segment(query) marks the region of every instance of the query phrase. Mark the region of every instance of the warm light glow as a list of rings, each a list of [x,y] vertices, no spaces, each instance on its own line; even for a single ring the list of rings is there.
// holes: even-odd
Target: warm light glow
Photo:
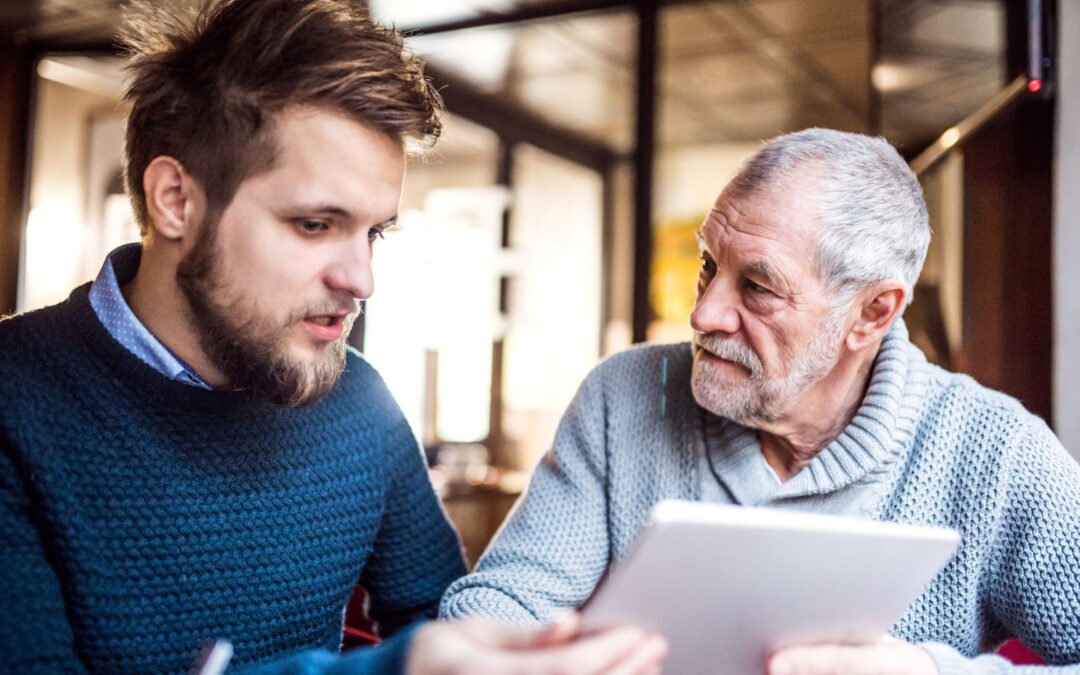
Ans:
[[[121,72],[117,69],[115,76],[109,72],[110,62],[88,57],[74,56],[42,59],[38,64],[37,73],[41,78],[108,98],[119,99],[123,96],[123,82]]]
[[[953,147],[960,139],[960,131],[955,127],[951,127],[944,132],[941,137],[941,142],[946,149]]]
[[[1042,81],[1038,79],[1033,79],[1028,82],[1028,88],[1030,92],[1035,93],[1039,92],[1042,87]]]
[[[453,442],[482,441],[489,434],[493,342],[498,336],[498,288],[497,257],[500,247],[502,217],[509,196],[502,188],[445,188],[429,192],[423,205],[432,230],[426,238],[438,258],[429,281],[429,291],[434,301],[430,314],[438,328],[437,403],[435,430],[439,440]]]
[[[375,281],[375,294],[365,305],[365,355],[379,371],[415,433],[423,436],[427,431],[424,426],[425,371],[429,332],[435,329],[425,321],[431,310],[428,305],[427,280],[415,271],[433,263],[425,246],[423,213],[407,210],[399,214],[398,225],[386,234],[386,240],[376,244],[372,264]]]
[[[887,92],[902,89],[909,79],[908,74],[900,67],[896,65],[885,63],[879,63],[873,67],[871,74],[871,80],[874,87],[880,91]]]
[[[371,0],[367,4],[373,17],[384,23],[394,24],[401,29],[417,25],[427,25],[463,19],[482,13],[507,11],[515,5],[511,0],[469,0],[454,2],[445,2],[441,0]]]
[[[508,196],[502,188],[446,188],[429,191],[423,211],[405,211],[399,219],[399,228],[389,234],[384,246],[377,245],[373,268],[377,289],[368,306],[364,351],[385,379],[413,427],[427,441],[467,443],[483,440],[489,433],[493,341],[498,337],[498,288],[497,261],[501,232],[501,218]],[[437,353],[435,392],[427,391],[426,362],[428,350]],[[425,428],[424,401],[434,392],[436,406],[435,429]]]
[[[84,225],[78,220],[74,209],[65,204],[34,207],[29,214],[26,229],[22,310],[34,309],[63,300],[72,288],[84,280],[80,278]]]
[[[480,30],[423,35],[409,39],[408,44],[411,49],[441,66],[462,74],[468,73],[468,80],[488,91],[497,91],[506,86],[516,43],[514,35],[506,31],[496,30]]]

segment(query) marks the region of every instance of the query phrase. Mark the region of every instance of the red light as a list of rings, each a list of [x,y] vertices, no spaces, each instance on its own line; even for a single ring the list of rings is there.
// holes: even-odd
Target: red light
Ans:
[[[1040,91],[1042,87],[1042,81],[1038,79],[1034,79],[1029,81],[1027,87],[1031,93],[1036,93]]]

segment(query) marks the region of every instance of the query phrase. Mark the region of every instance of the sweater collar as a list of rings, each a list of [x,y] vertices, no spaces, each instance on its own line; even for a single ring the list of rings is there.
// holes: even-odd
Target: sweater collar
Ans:
[[[711,467],[739,503],[753,505],[767,500],[828,493],[839,490],[898,457],[910,444],[918,409],[924,399],[928,372],[925,357],[910,341],[906,325],[898,319],[884,339],[875,359],[867,391],[852,420],[836,439],[828,445],[801,471],[779,487],[765,471],[765,459],[761,453],[756,430],[743,427],[729,420],[706,413],[705,426],[706,445]]]
[[[135,391],[144,402],[157,404],[170,409],[207,413],[230,413],[253,405],[271,407],[267,404],[254,401],[247,393],[240,391],[209,390],[171,379],[140,359],[115,339],[101,322],[90,302],[89,291],[91,284],[87,283],[73,290],[66,303],[68,311],[66,325],[108,371],[114,381]]]
[[[135,277],[141,257],[143,246],[139,243],[131,243],[120,246],[109,254],[89,290],[89,300],[100,321],[114,339],[146,363],[171,379],[206,389],[213,389],[194,369],[157,338],[135,314],[124,297],[121,287]]]

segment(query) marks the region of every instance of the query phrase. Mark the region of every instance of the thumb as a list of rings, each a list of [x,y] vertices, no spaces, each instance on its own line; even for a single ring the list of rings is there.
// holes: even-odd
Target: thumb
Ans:
[[[470,631],[476,638],[479,643],[505,650],[519,650],[539,648],[554,644],[549,636],[557,624],[535,627],[523,627],[510,625],[485,617],[478,617],[464,620],[470,624]]]
[[[576,612],[569,612],[560,616],[553,622],[544,627],[538,639],[537,647],[549,647],[567,643],[580,633],[580,615]]]

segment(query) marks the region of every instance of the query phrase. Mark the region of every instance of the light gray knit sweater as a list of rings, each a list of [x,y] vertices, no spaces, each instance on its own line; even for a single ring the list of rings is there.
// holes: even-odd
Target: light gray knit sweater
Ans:
[[[1014,672],[1002,658],[983,654],[1015,635],[1052,664],[1080,664],[1080,469],[1041,419],[1025,411],[1018,401],[928,363],[898,321],[881,345],[866,396],[849,426],[801,472],[781,486],[768,472],[753,432],[704,411],[693,400],[689,381],[692,356],[688,345],[638,347],[606,360],[587,377],[560,424],[553,448],[538,466],[528,490],[473,573],[449,586],[440,610],[444,618],[486,613],[514,623],[539,623],[583,603],[607,567],[627,553],[651,506],[663,498],[691,499],[867,516],[879,520],[949,526],[963,534],[963,545],[955,557],[893,627],[894,635],[927,648],[943,674]]]

